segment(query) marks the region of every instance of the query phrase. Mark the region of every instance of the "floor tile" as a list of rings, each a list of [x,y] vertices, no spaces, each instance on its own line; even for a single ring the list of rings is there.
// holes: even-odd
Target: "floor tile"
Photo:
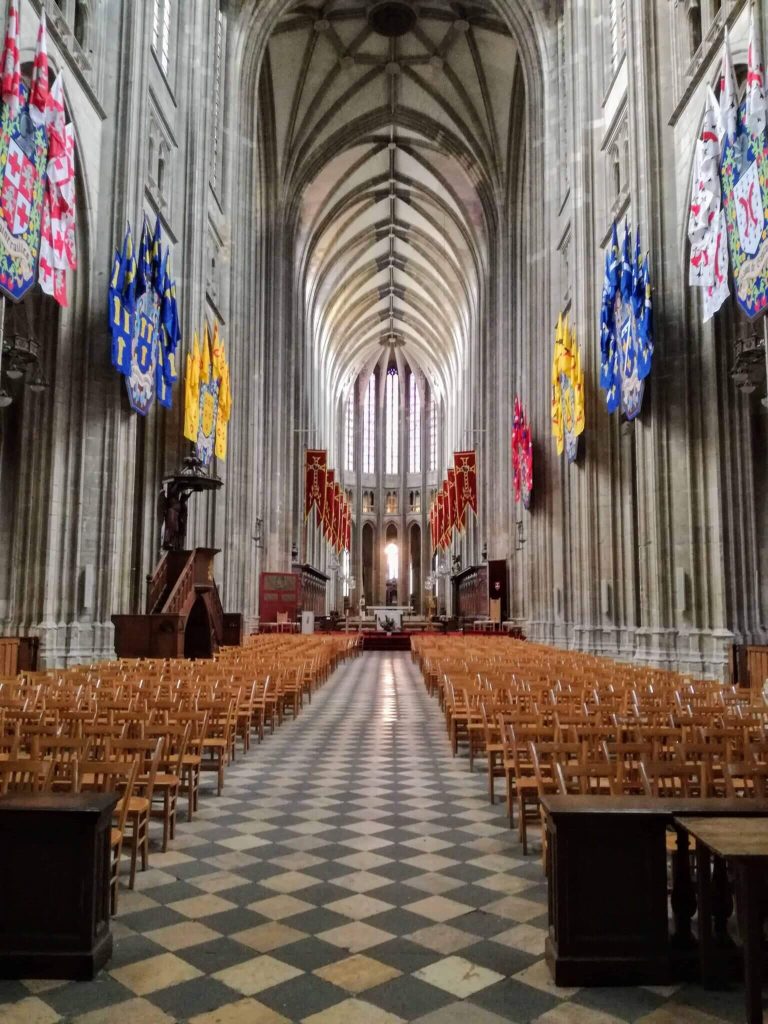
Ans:
[[[174,954],[166,953],[113,970],[111,974],[118,982],[137,995],[143,996],[199,976],[201,972]]]
[[[291,895],[283,894],[249,904],[247,909],[255,912],[267,918],[278,920],[289,917],[314,909],[313,905]]]
[[[534,927],[528,924],[520,924],[491,937],[493,941],[522,951],[537,956],[544,956],[544,945],[547,933],[544,929]]]
[[[545,960],[540,960],[529,967],[514,975],[514,980],[553,995],[561,999],[568,999],[579,991],[579,987],[555,986]]]
[[[192,897],[170,904],[168,908],[189,918],[200,918],[205,917],[235,908],[236,904],[224,898],[211,894]]]
[[[364,923],[355,921],[323,932],[318,937],[328,942],[353,952],[359,952],[384,942],[393,937],[392,934]]]
[[[328,909],[355,920],[361,920],[392,909],[392,905],[376,898],[362,894],[351,895],[327,904]]]
[[[441,923],[461,916],[473,909],[470,906],[442,896],[431,896],[406,905],[406,909],[413,913]]]
[[[440,923],[422,929],[409,935],[410,940],[444,955],[454,953],[479,941],[479,937],[445,923]]]
[[[427,1014],[416,1019],[412,1024],[509,1024],[512,1018],[499,1016],[474,1005],[462,1001],[451,1003],[440,1009]]]
[[[72,1024],[174,1024],[175,1018],[167,1014],[160,1008],[144,998],[135,998],[101,1009],[92,1011],[72,1019]],[[3,1024],[14,1024],[2,1016]],[[33,1020],[27,1024],[37,1024]]]
[[[212,1011],[194,1016],[189,1020],[189,1024],[291,1024],[287,1018],[254,999],[250,998],[245,998]]]
[[[188,948],[200,943],[214,940],[220,937],[219,933],[199,922],[193,921],[187,921],[148,932],[147,937],[159,945],[172,952]]]
[[[266,989],[299,976],[303,971],[267,955],[263,955],[218,972],[213,977],[244,995],[254,995]]]
[[[366,1002],[356,999],[348,999],[324,1011],[302,1018],[303,1024],[358,1024],[402,1024],[403,1018],[396,1016]]]
[[[302,939],[306,937],[306,933],[287,926],[275,920],[241,932],[234,933],[231,938],[260,952],[266,953]]]
[[[62,1019],[61,1015],[41,999],[35,996],[29,996],[15,1003],[0,1004],[0,1020],[5,1024],[55,1024]]]
[[[325,980],[351,993],[356,994],[400,976],[401,972],[394,968],[370,957],[361,954],[357,954],[345,959],[315,970],[314,973]]]
[[[476,965],[465,959],[457,956],[449,956],[415,973],[417,978],[442,989],[459,998],[466,998],[503,979],[503,975]]]

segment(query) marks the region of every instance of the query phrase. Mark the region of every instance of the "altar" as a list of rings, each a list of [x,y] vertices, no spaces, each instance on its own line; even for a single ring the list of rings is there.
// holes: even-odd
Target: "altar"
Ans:
[[[402,631],[403,623],[403,616],[408,616],[411,612],[410,606],[369,606],[368,611],[375,619],[377,630],[381,632],[398,632]],[[389,620],[385,624],[385,620]]]

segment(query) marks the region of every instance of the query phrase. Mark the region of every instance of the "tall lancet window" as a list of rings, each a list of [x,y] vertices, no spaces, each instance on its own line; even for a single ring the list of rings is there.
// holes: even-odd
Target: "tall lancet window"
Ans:
[[[167,76],[169,69],[170,59],[172,0],[153,0],[152,47],[163,71]]]
[[[363,435],[362,439],[363,453],[363,473],[375,473],[376,417],[376,381],[375,376],[373,372],[369,379],[365,395],[363,407]]]
[[[399,470],[399,382],[397,370],[393,367],[387,371],[385,390],[385,474],[397,474]]]
[[[432,472],[436,471],[437,463],[437,407],[435,398],[433,396],[430,401],[429,412],[429,454],[428,471]]]
[[[219,188],[221,181],[221,134],[223,51],[223,36],[224,32],[223,13],[219,10],[216,15],[216,28],[214,62],[213,103],[213,156],[211,164],[211,185],[215,192]]]
[[[411,371],[409,381],[409,410],[410,414],[409,425],[409,473],[421,473],[421,449],[422,429],[421,404],[415,374]]]
[[[353,386],[347,401],[345,411],[345,470],[349,472],[354,471],[354,404],[355,390]]]

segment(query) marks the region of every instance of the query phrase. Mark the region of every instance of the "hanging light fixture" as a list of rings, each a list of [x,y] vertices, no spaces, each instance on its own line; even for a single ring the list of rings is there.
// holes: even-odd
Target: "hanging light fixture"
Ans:
[[[48,389],[49,385],[42,372],[42,370],[38,364],[37,370],[29,385],[29,390],[36,394],[44,392]]]

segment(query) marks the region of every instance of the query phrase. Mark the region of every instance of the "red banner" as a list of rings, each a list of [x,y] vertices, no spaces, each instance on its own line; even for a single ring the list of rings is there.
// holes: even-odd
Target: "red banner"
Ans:
[[[442,550],[443,544],[444,523],[443,496],[442,489],[437,491],[436,500],[436,547]]]
[[[325,488],[327,465],[327,452],[323,450],[307,450],[305,454],[305,520],[309,515],[313,506],[317,509],[318,524],[322,521],[326,494]]]
[[[466,522],[466,510],[469,506],[477,516],[478,505],[477,500],[477,472],[476,451],[467,451],[455,452],[454,456],[456,480],[456,489],[458,498],[457,511],[457,526],[460,530],[464,529]]]
[[[458,506],[456,490],[456,477],[454,467],[449,467],[447,474],[447,487],[449,511],[449,529],[457,525],[457,518]]]
[[[334,529],[333,544],[338,554],[341,552],[343,541],[343,519],[344,497],[343,492],[338,482],[335,486],[334,507]]]
[[[335,471],[327,468],[326,475],[325,504],[323,512],[322,524],[325,537],[330,541],[332,537],[335,487],[334,481],[335,475]]]
[[[450,546],[452,526],[452,505],[449,487],[447,479],[444,479],[442,486],[443,504],[443,533],[442,538],[443,544],[443,548],[446,549]]]

